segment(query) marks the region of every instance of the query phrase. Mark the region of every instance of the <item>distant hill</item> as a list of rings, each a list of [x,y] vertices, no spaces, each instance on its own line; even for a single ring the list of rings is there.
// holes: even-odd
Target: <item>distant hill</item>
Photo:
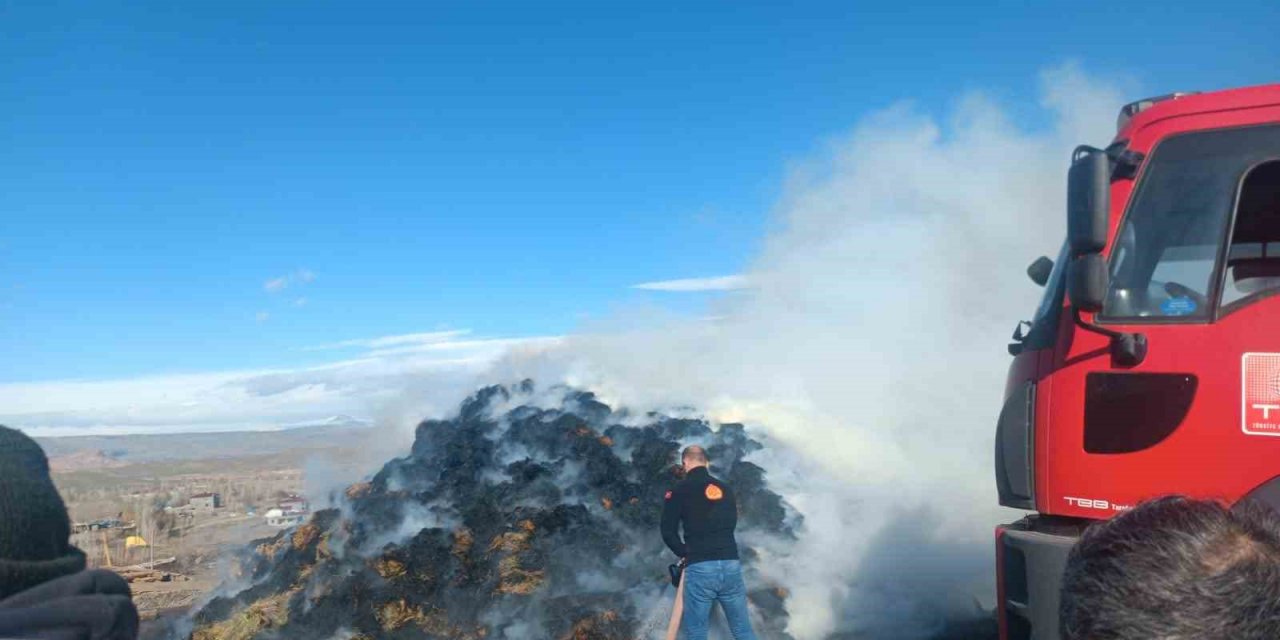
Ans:
[[[93,469],[113,468],[129,464],[100,450],[82,450],[63,455],[49,456],[49,463],[52,471],[56,473],[62,473]]]
[[[56,469],[60,464],[66,471],[160,461],[230,458],[278,454],[288,451],[342,447],[357,443],[370,432],[369,423],[343,416],[336,416],[321,423],[272,431],[244,431],[154,434],[35,437]]]

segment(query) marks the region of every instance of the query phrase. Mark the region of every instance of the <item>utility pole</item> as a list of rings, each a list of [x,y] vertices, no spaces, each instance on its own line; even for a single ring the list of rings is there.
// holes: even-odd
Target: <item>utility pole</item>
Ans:
[[[109,542],[108,544],[105,528],[101,533],[101,537],[103,545],[106,565],[109,569],[112,565],[109,548]]]

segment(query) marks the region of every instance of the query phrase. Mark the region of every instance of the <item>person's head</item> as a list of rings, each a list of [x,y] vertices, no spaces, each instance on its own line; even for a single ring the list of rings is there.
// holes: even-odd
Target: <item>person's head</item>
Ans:
[[[1060,627],[1063,640],[1111,640],[1146,638],[1169,640],[1259,640],[1280,638],[1280,515],[1260,503],[1242,502],[1229,510],[1217,502],[1173,496],[1152,500],[1086,530],[1069,555],[1063,578],[1060,609]]]
[[[84,554],[69,544],[70,524],[66,508],[51,479],[47,459],[38,444],[21,432],[0,426],[0,598],[4,598],[52,579],[83,570],[85,566]]]
[[[709,464],[709,460],[705,450],[701,447],[696,445],[692,445],[685,448],[682,453],[682,465],[685,472],[687,473],[698,467],[704,467]]]

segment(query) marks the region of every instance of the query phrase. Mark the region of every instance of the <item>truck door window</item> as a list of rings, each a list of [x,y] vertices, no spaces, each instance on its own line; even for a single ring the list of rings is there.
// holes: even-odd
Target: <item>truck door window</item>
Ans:
[[[1227,253],[1225,276],[1222,288],[1221,303],[1224,313],[1242,307],[1252,301],[1280,291],[1280,161],[1269,161],[1250,170],[1241,184],[1231,244]]]
[[[1110,255],[1111,286],[1099,320],[1105,321],[1175,321],[1206,322],[1212,317],[1217,295],[1219,247],[1223,244],[1241,178],[1255,165],[1280,155],[1280,126],[1269,126],[1206,131],[1172,136],[1157,144],[1141,174]],[[1276,233],[1276,255],[1280,259],[1280,233]]]

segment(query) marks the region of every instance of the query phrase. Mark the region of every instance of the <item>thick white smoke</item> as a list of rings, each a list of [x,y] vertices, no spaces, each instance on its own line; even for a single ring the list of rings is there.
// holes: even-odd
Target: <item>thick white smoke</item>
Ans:
[[[629,407],[693,405],[722,420],[741,420],[781,446],[769,449],[757,461],[805,520],[798,545],[768,550],[763,569],[793,586],[790,631],[798,638],[820,638],[835,632],[861,631],[877,638],[921,635],[953,606],[973,606],[972,593],[990,604],[992,525],[1017,515],[997,508],[992,469],[992,438],[1009,358],[1004,349],[1016,321],[1029,317],[1040,293],[1023,271],[1040,254],[1054,256],[1063,236],[1066,167],[1075,143],[1106,144],[1123,94],[1067,65],[1042,73],[1040,106],[1048,124],[1032,128],[1015,123],[1001,105],[977,93],[960,99],[941,122],[908,102],[869,116],[795,172],[776,208],[774,231],[745,275],[752,287],[721,300],[709,320],[646,316],[595,327],[549,354],[503,361],[499,375],[566,379]]]

